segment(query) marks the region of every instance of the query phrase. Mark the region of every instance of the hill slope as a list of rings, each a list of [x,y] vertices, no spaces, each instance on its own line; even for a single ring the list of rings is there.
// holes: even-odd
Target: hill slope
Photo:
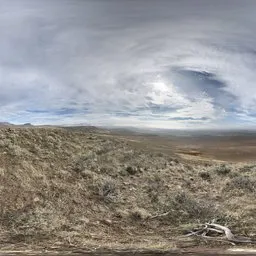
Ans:
[[[221,224],[228,224],[236,233],[255,236],[256,225],[255,221],[256,215],[255,207],[256,203],[256,165],[217,165],[213,163],[189,163],[172,155],[136,148],[124,137],[120,138],[107,134],[57,128],[0,128],[0,135],[0,215],[1,241],[6,244],[13,243],[17,244],[22,243],[34,245],[60,246],[64,245],[87,246],[145,246],[162,247],[166,245],[175,246],[177,237],[198,223],[203,223],[214,219]]]

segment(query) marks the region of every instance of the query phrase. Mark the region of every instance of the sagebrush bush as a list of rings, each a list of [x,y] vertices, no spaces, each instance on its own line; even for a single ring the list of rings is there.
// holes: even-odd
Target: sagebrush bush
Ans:
[[[215,172],[219,175],[226,175],[230,173],[231,172],[231,168],[227,166],[224,164],[221,165],[215,168]]]
[[[221,215],[218,209],[214,203],[209,200],[201,199],[196,198],[192,196],[185,192],[181,192],[173,196],[169,201],[166,208],[165,206],[165,211],[169,211],[171,213],[167,216],[173,222],[187,223],[190,222],[206,222],[211,220],[214,218],[219,218]]]
[[[106,202],[112,202],[116,201],[118,195],[118,191],[117,186],[115,181],[109,178],[102,181],[98,184],[98,192],[100,197]]]
[[[251,192],[255,192],[256,190],[256,180],[251,178],[247,176],[238,176],[233,178],[232,178],[228,184],[227,182],[227,186],[226,189],[228,190],[239,189],[245,191]]]
[[[256,165],[246,165],[242,167],[239,169],[241,172],[250,172],[254,170],[255,170],[256,166]]]
[[[211,181],[211,176],[209,172],[203,171],[205,172],[200,172],[199,175],[202,179],[207,181]]]

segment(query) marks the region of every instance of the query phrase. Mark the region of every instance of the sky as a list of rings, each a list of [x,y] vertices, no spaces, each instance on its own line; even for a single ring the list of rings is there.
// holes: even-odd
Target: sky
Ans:
[[[65,125],[85,124],[101,126],[129,126],[147,128],[189,129],[214,128],[256,128],[256,0],[250,0],[76,0],[0,0],[0,122]]]

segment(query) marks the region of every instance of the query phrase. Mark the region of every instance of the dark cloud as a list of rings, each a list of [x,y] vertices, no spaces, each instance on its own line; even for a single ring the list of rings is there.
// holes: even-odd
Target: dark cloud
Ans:
[[[175,74],[173,75],[174,79],[174,83],[178,86],[180,91],[183,93],[188,93],[188,97],[193,96],[200,94],[204,94],[204,93],[213,99],[215,105],[221,108],[223,108],[229,111],[233,109],[233,107],[238,104],[238,100],[236,96],[229,92],[225,90],[228,85],[217,76],[216,74],[204,71],[187,70],[181,69],[175,69]]]

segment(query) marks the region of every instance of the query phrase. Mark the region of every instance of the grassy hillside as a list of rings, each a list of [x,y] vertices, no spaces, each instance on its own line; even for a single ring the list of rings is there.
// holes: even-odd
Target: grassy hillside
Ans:
[[[149,246],[159,247],[176,245],[176,238],[195,225],[215,219],[217,223],[228,225],[236,233],[256,237],[256,165],[226,164],[206,162],[190,163],[175,156],[148,150],[144,152],[143,147],[134,147],[128,140],[97,132],[48,128],[0,128],[0,234],[2,244],[22,244],[56,246],[68,245],[83,246]]]

